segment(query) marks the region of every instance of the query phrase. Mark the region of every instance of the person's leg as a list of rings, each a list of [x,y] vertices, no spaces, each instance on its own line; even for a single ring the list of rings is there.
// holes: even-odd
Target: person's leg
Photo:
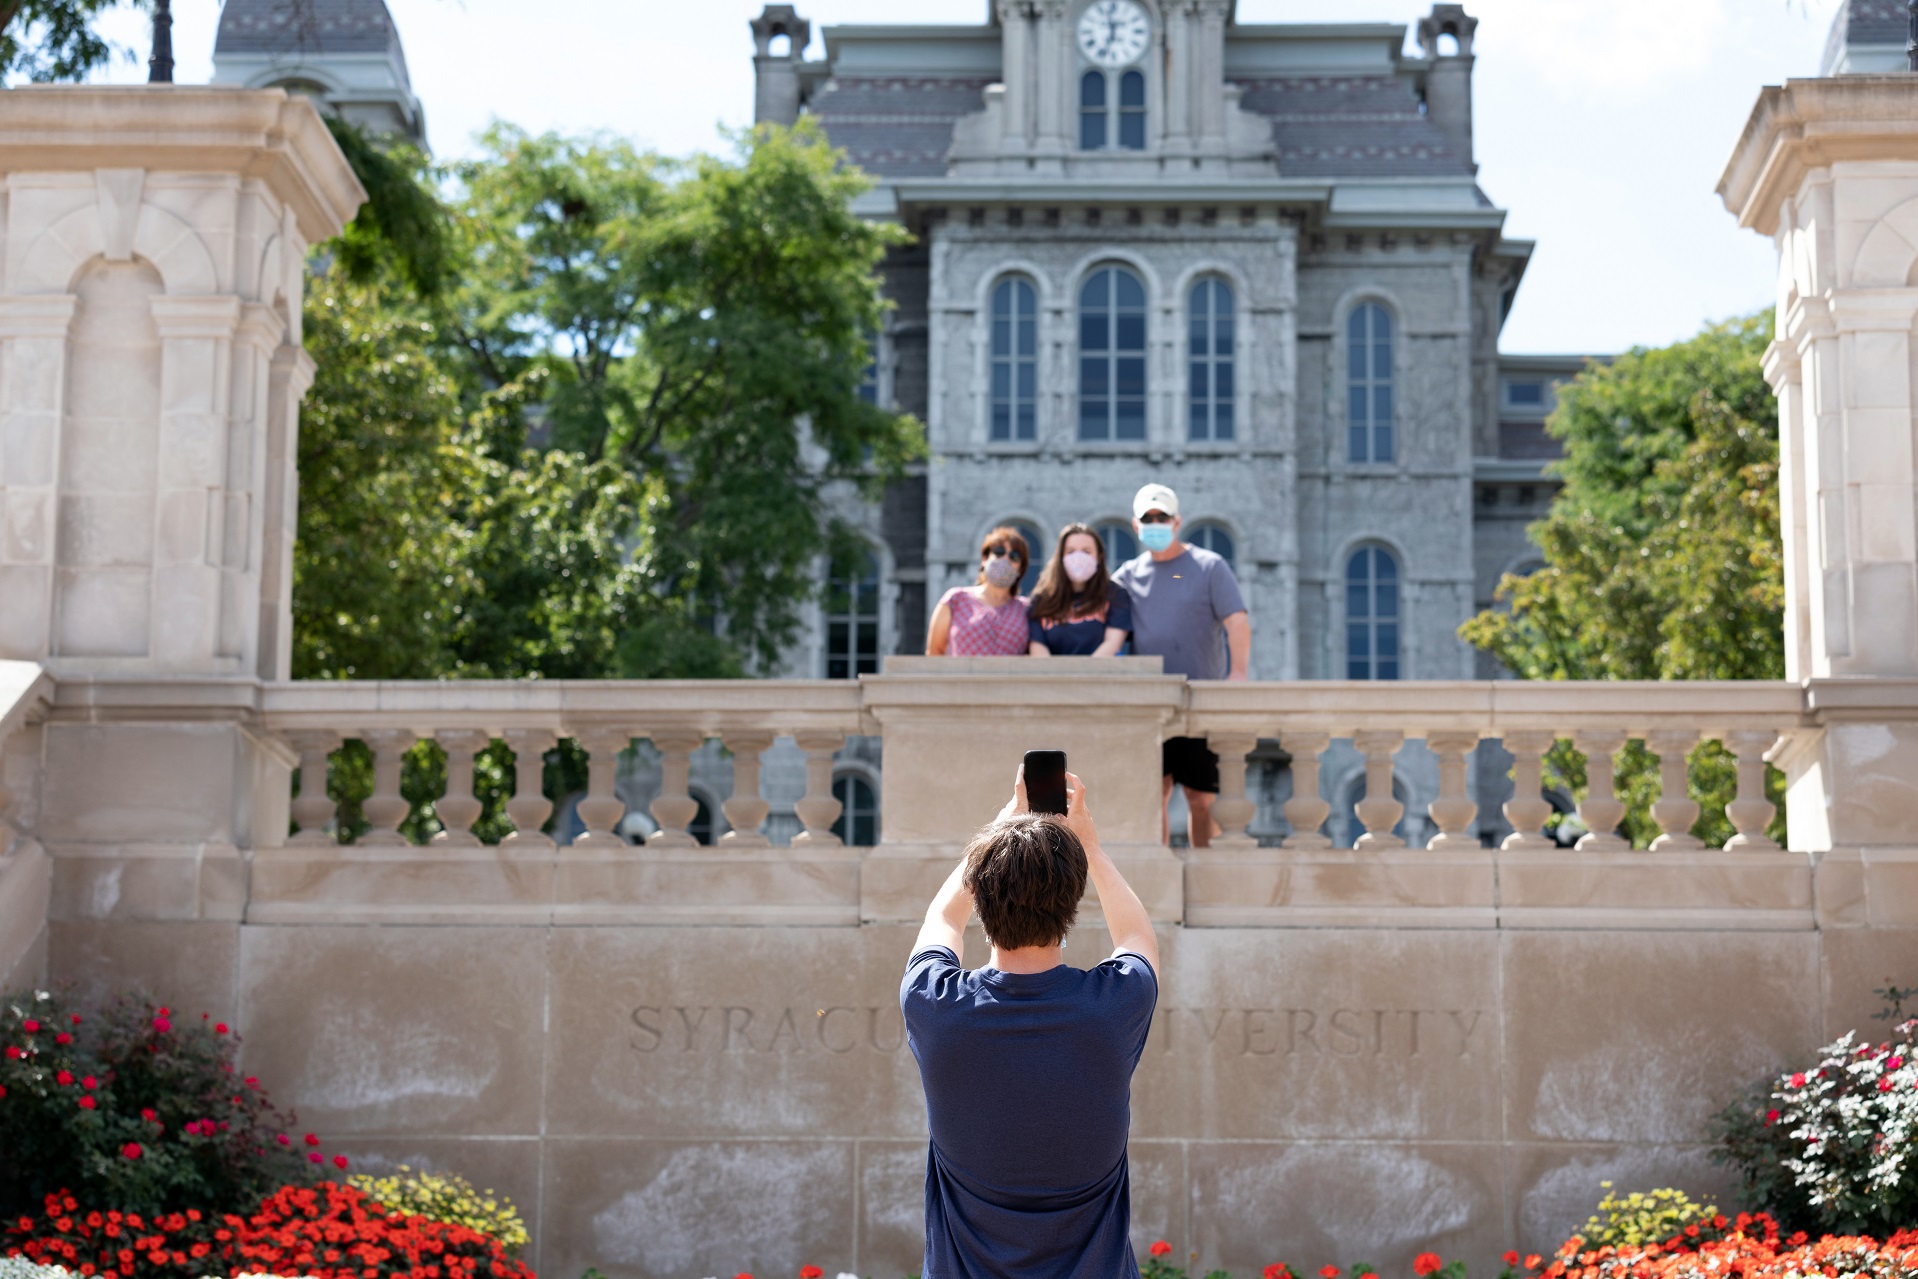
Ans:
[[[1161,839],[1162,844],[1169,844],[1169,821],[1168,816],[1169,802],[1174,789],[1174,777],[1168,773],[1163,776],[1162,783]]]
[[[1189,812],[1188,831],[1191,846],[1195,848],[1208,848],[1212,837],[1223,829],[1211,818],[1210,809],[1218,795],[1187,786],[1184,790]]]

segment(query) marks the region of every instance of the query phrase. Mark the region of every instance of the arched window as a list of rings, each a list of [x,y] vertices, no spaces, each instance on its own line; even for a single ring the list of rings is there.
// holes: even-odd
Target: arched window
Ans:
[[[1107,87],[1105,73],[1097,70],[1088,70],[1082,75],[1080,99],[1080,146],[1082,150],[1102,150],[1107,145]]]
[[[1118,521],[1108,521],[1097,526],[1097,531],[1104,543],[1109,571],[1115,571],[1122,564],[1138,556],[1140,552],[1140,546],[1130,526]]]
[[[1030,441],[1036,439],[1036,293],[1029,280],[1011,278],[1001,281],[993,290],[991,312],[991,417],[990,438],[995,441]]]
[[[879,671],[879,571],[872,555],[863,551],[833,559],[822,604],[826,634],[825,673],[828,679],[848,679]]]
[[[1123,267],[1105,267],[1094,272],[1082,289],[1080,300],[1079,436],[1080,440],[1145,440],[1146,334],[1145,291],[1137,276]]]
[[[1393,417],[1393,341],[1391,316],[1382,305],[1366,302],[1355,308],[1348,318],[1348,460],[1355,463],[1388,463],[1394,459]]]
[[[1019,532],[1026,541],[1029,553],[1026,570],[1015,590],[1019,595],[1029,595],[1036,586],[1039,575],[1050,554],[1050,547],[1036,527],[1022,520],[1011,520],[1003,523]]]
[[[877,846],[879,835],[879,810],[877,796],[870,782],[863,776],[853,773],[842,773],[833,780],[833,794],[842,806],[842,812],[831,828],[845,845],[857,847]]]
[[[1347,679],[1397,680],[1400,676],[1400,568],[1390,552],[1381,547],[1361,547],[1349,558],[1345,574]]]
[[[1145,79],[1142,73],[1136,70],[1124,72],[1120,79],[1119,104],[1119,129],[1118,144],[1121,149],[1144,150],[1146,140],[1146,104]]]
[[[1203,279],[1193,286],[1189,301],[1189,329],[1188,352],[1189,439],[1196,441],[1216,440],[1227,441],[1234,439],[1234,303],[1232,287],[1220,279]]]
[[[1236,549],[1233,539],[1225,529],[1215,524],[1201,524],[1187,531],[1184,539],[1191,544],[1214,552],[1226,561],[1227,565],[1236,569],[1235,556]]]

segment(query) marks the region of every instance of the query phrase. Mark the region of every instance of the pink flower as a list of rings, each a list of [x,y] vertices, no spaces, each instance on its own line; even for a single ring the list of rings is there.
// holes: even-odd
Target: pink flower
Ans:
[[[1896,1070],[1902,1067],[1905,1059],[1901,1056],[1893,1056],[1886,1063],[1887,1069]]]
[[[276,1141],[283,1146],[290,1146],[291,1140],[288,1135],[284,1133],[276,1134]]]
[[[308,1155],[310,1162],[317,1165],[323,1163],[323,1157],[319,1152],[314,1152]]]
[[[152,1024],[157,1032],[165,1033],[171,1030],[171,1022],[166,1016],[159,1016],[154,1019]]]
[[[1803,1087],[1806,1081],[1806,1076],[1802,1073],[1794,1073],[1790,1078],[1790,1087],[1795,1088]]]

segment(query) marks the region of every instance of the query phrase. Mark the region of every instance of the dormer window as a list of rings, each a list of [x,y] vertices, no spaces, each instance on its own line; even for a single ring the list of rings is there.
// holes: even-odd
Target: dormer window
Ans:
[[[1147,50],[1151,25],[1144,10],[1133,0],[1095,0],[1082,12],[1076,37],[1080,53],[1092,66],[1082,73],[1079,89],[1081,150],[1146,149],[1146,79],[1136,66]]]

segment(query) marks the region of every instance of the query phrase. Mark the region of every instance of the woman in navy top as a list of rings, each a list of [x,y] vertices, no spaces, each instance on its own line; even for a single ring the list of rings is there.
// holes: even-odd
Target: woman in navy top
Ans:
[[[1033,656],[1115,656],[1126,642],[1131,626],[1130,598],[1123,588],[1110,581],[1102,538],[1084,523],[1067,524],[1029,602],[1029,653]]]

